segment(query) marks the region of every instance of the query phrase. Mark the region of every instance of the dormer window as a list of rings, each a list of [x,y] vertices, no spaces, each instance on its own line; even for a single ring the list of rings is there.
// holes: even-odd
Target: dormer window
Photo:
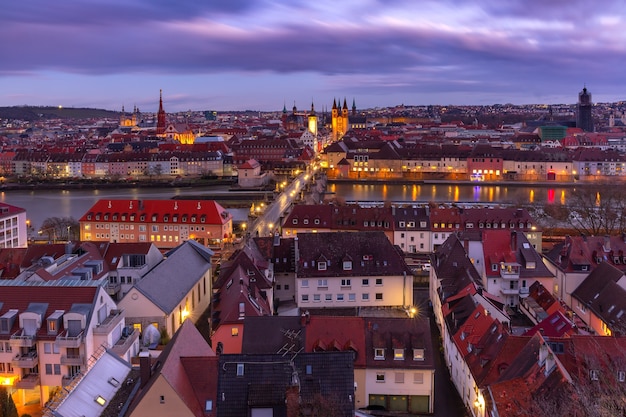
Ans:
[[[425,359],[424,354],[424,349],[413,349],[413,360],[416,361],[422,361]]]
[[[498,264],[495,264],[495,263],[491,265],[491,269],[493,272],[497,272],[498,270]]]
[[[385,358],[385,349],[383,348],[375,348],[374,351],[374,359],[377,360],[384,360]]]
[[[152,222],[156,222],[157,220],[157,215],[155,214],[153,215],[152,216]]]
[[[320,220],[318,219],[314,219],[314,223],[315,225],[319,225],[320,224]]]
[[[350,260],[345,260],[347,261],[343,261],[343,270],[347,271],[352,270],[352,261]]]
[[[394,348],[394,360],[404,360],[404,349],[400,348]]]
[[[298,223],[298,219],[293,218],[295,219],[292,220],[292,224],[297,225]]]
[[[303,222],[304,225],[308,225],[309,222],[308,219],[304,219]]]
[[[320,271],[325,271],[327,269],[327,265],[326,262],[322,261],[317,263],[318,269]]]
[[[406,227],[405,226],[405,222],[404,221],[400,221],[399,223],[399,227],[402,228]]]

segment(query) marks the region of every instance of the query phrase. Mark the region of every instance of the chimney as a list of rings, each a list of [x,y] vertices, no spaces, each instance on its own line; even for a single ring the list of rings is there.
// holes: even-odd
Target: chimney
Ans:
[[[553,353],[551,352],[547,355],[545,365],[545,376],[548,376],[555,367],[556,365],[556,361]]]
[[[517,232],[515,231],[511,231],[511,250],[513,251],[517,251]]]
[[[539,365],[543,365],[546,360],[547,357],[549,352],[548,346],[544,343],[543,342],[540,346],[539,353],[539,357],[538,359]]]
[[[142,351],[139,353],[140,373],[140,388],[143,388],[148,382],[151,376],[151,357],[149,351]]]

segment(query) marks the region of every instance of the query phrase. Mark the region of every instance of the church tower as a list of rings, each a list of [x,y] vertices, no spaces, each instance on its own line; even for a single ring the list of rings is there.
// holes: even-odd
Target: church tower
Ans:
[[[311,133],[316,137],[318,133],[318,129],[317,124],[318,126],[317,116],[314,109],[314,105],[312,101],[311,108],[311,110],[308,116],[308,128]]]
[[[165,133],[166,125],[166,114],[163,108],[162,95],[162,90],[160,90],[160,94],[159,109],[157,115],[157,129],[156,131],[157,135],[162,135]]]
[[[334,99],[332,108],[331,113],[332,140],[334,141],[338,140],[338,129],[339,131],[338,122],[339,119],[338,114],[338,108],[337,106],[336,99]]]
[[[577,105],[576,123],[576,127],[580,128],[587,132],[593,132],[594,128],[592,114],[592,109],[591,94],[587,90],[585,86],[579,94],[579,99]]]

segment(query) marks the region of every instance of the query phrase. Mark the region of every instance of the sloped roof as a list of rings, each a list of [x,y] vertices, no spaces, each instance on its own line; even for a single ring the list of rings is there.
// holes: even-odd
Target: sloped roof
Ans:
[[[299,262],[296,268],[298,277],[332,276],[387,276],[411,274],[399,250],[394,247],[382,231],[375,231],[371,232],[340,232],[306,233],[298,234],[298,244]],[[328,261],[326,270],[320,270],[316,265],[323,259]],[[343,259],[347,256],[352,260],[350,269],[344,268]]]
[[[197,417],[205,417],[205,401],[210,399],[216,405],[217,391],[216,385],[217,377],[217,357],[211,348],[190,319],[186,319],[156,360],[153,368],[154,372],[145,386],[139,392],[129,410],[129,416],[143,399],[160,376],[164,378],[181,399]]]
[[[96,216],[110,215],[111,222],[114,214],[118,216],[116,223],[156,223],[165,222],[164,217],[168,215],[168,222],[174,223],[174,216],[178,217],[176,223],[183,224],[192,223],[199,224],[222,225],[232,220],[232,216],[220,205],[216,202],[211,200],[126,200],[101,199],[92,206],[78,221],[83,222],[95,221]],[[135,217],[132,221],[130,216]],[[141,220],[143,214],[145,219]]]
[[[206,272],[211,269],[211,261],[212,251],[190,239],[168,252],[165,259],[144,276],[134,287],[149,299],[166,314],[172,312]]]

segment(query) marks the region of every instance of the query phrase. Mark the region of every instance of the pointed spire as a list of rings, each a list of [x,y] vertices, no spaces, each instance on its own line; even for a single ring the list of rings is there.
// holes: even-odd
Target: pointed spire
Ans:
[[[346,110],[348,109],[347,104],[346,98],[344,97],[343,109],[347,109]]]
[[[288,113],[287,112],[286,106],[286,102],[284,102],[283,113],[284,114]]]
[[[314,105],[313,101],[312,100],[311,107],[311,112],[309,112],[313,115],[315,114]]]
[[[160,93],[159,108],[159,112],[164,111],[163,109],[162,94],[162,89],[160,89]]]
[[[333,99],[333,105],[332,109],[337,109],[336,99]]]

